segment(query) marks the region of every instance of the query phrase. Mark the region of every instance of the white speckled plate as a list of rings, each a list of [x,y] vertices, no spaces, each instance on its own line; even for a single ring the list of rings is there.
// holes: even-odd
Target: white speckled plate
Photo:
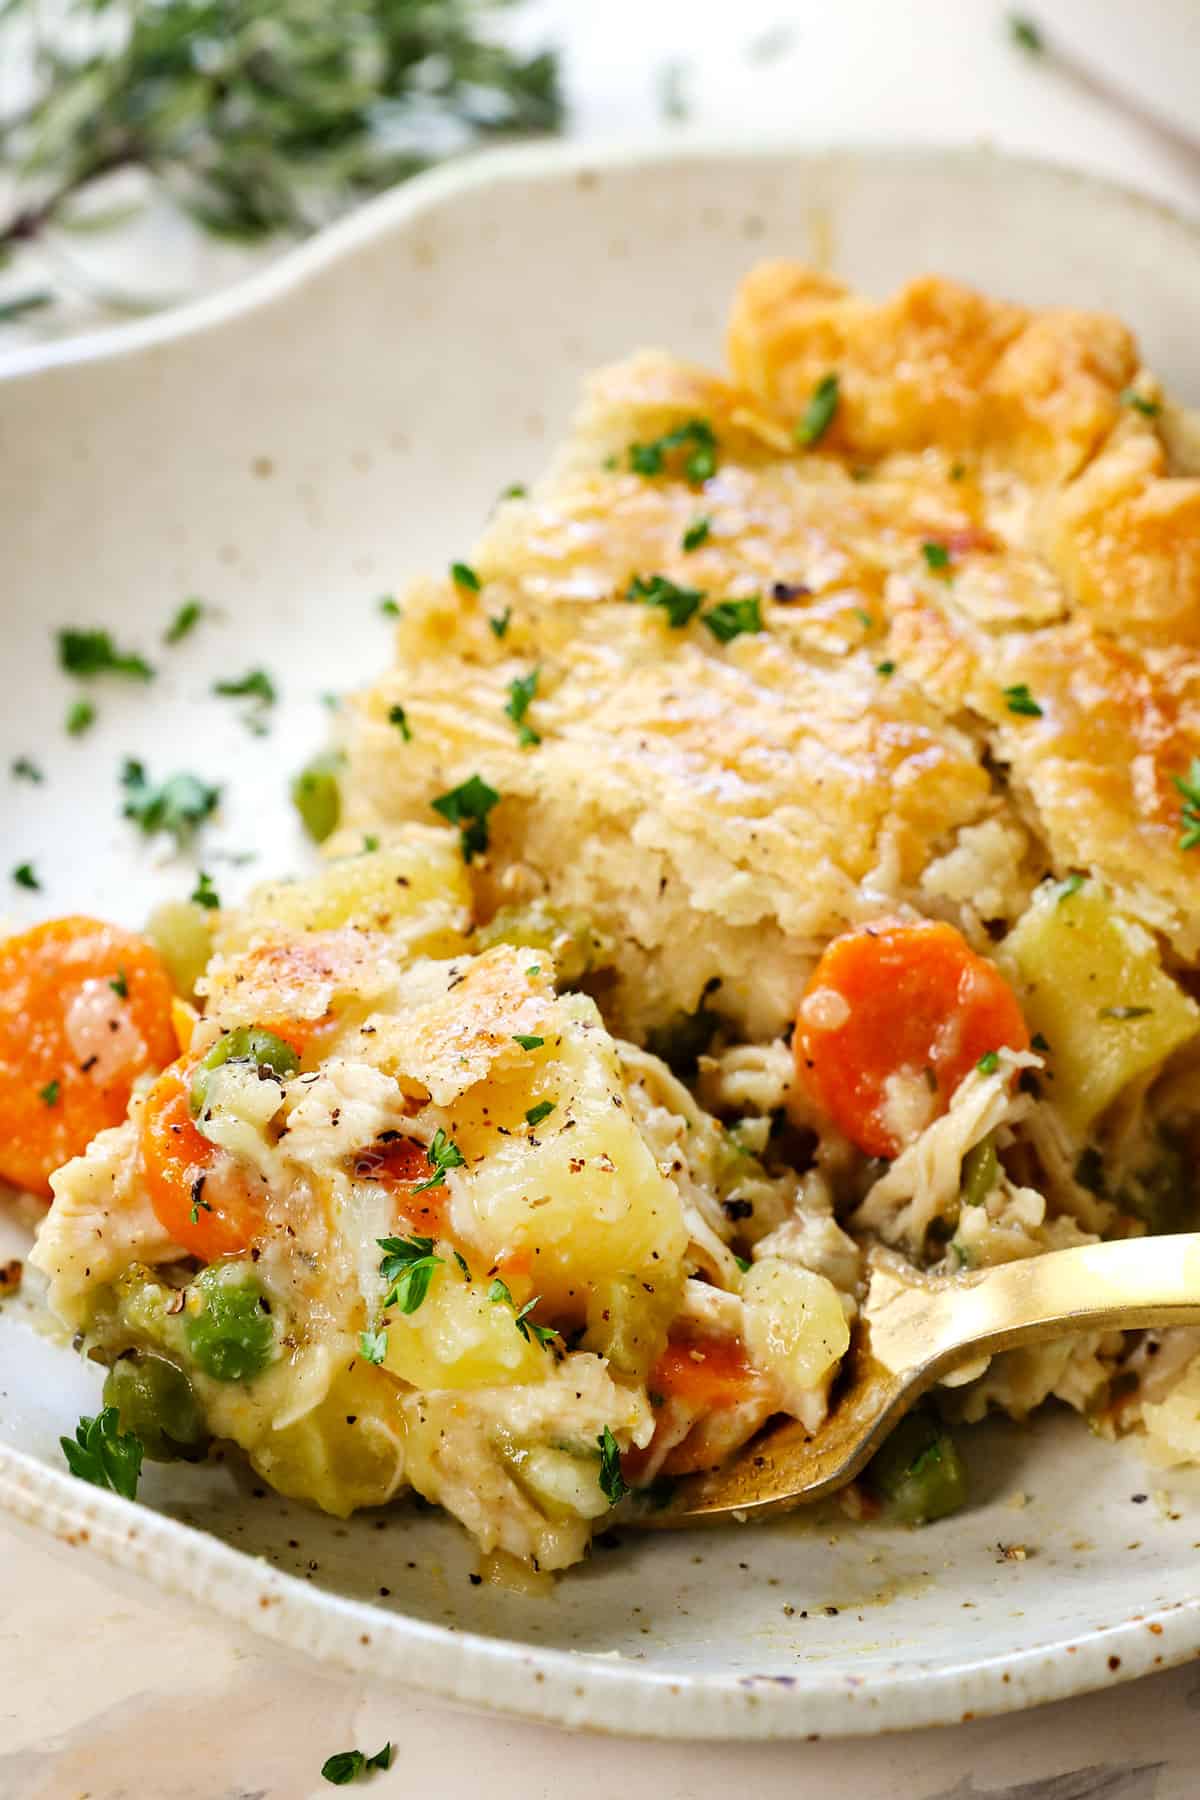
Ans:
[[[5,678],[0,740],[5,866],[32,859],[44,891],[6,890],[4,905],[22,918],[79,908],[137,922],[153,897],[190,888],[189,867],[154,860],[118,817],[116,771],[127,754],[163,774],[191,765],[227,782],[227,799],[203,855],[225,892],[305,858],[286,802],[286,776],[325,729],[320,694],[373,675],[389,652],[380,594],[463,553],[499,488],[536,470],[565,423],[582,373],[645,342],[712,360],[732,284],[756,256],[800,253],[876,291],[931,267],[1021,299],[1111,306],[1137,325],[1150,361],[1184,400],[1200,401],[1200,234],[1145,201],[1069,173],[986,154],[694,150],[684,154],[521,151],[461,165],[398,190],[242,289],[146,324],[0,362],[0,632]],[[975,1433],[967,1443],[976,1497],[964,1515],[918,1534],[809,1514],[774,1528],[602,1542],[591,1562],[539,1600],[472,1585],[470,1548],[452,1524],[403,1508],[341,1524],[279,1500],[230,1467],[151,1470],[133,1507],[65,1475],[56,1440],[97,1397],[96,1374],[35,1333],[20,1301],[0,1309],[0,1503],[14,1517],[311,1654],[465,1701],[610,1730],[693,1737],[846,1734],[939,1722],[1059,1697],[1200,1652],[1200,1478],[1152,1476],[1132,1449],[1100,1445],[1066,1412]],[[92,621],[153,656],[162,672],[150,689],[99,688],[100,723],[85,739],[63,734],[70,684],[53,666],[52,628]],[[236,704],[210,697],[211,681],[261,664],[272,670],[284,695],[271,736],[250,736]],[[201,594],[219,613],[174,651],[159,641],[168,618],[187,594]],[[23,752],[45,765],[45,785],[9,782],[5,770]],[[0,1254],[22,1248],[20,1226],[0,1214]],[[251,867],[222,859],[252,849]]]

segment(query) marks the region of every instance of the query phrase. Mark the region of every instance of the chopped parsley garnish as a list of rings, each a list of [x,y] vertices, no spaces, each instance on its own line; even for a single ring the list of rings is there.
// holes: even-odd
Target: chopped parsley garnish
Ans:
[[[526,497],[528,492],[527,486],[519,482],[513,482],[504,488],[499,497],[500,501]]]
[[[164,634],[164,642],[169,645],[176,645],[189,635],[201,619],[205,611],[204,604],[198,598],[192,597],[183,602],[173,617]]]
[[[527,967],[525,971],[526,977],[531,978],[541,973],[541,965],[535,964]]]
[[[378,836],[374,834],[364,834],[362,841],[362,854],[370,854],[378,851],[380,847],[380,840]]]
[[[498,1276],[492,1282],[488,1292],[488,1299],[493,1304],[505,1304],[513,1309],[516,1328],[527,1342],[535,1341],[544,1345],[554,1340],[559,1334],[555,1328],[538,1325],[528,1316],[540,1301],[540,1295],[534,1297],[518,1310],[509,1288]]]
[[[404,1238],[383,1238],[375,1241],[385,1253],[379,1265],[379,1272],[388,1289],[383,1305],[384,1311],[396,1305],[405,1316],[417,1312],[426,1297],[435,1270],[444,1260],[434,1253],[434,1239],[415,1235]]]
[[[891,677],[896,671],[897,664],[891,659],[880,661],[876,666],[876,672],[883,677]]]
[[[985,1053],[978,1059],[976,1067],[982,1074],[989,1075],[993,1073],[999,1068],[999,1055],[997,1051],[993,1050]]]
[[[29,890],[40,891],[41,884],[30,862],[25,862],[15,867],[12,871],[12,879],[16,885]]]
[[[151,680],[156,672],[139,654],[117,650],[108,631],[67,628],[58,632],[58,650],[60,666],[69,673],[84,678],[110,673],[145,681]]]
[[[1100,1008],[1098,1014],[1099,1018],[1117,1021],[1133,1020],[1152,1015],[1153,1007],[1142,1005],[1115,1005]]]
[[[655,574],[647,577],[635,576],[626,592],[625,599],[665,610],[671,628],[681,629],[692,619],[704,598],[703,592],[678,585],[662,575]]]
[[[1045,47],[1045,41],[1037,24],[1025,14],[1011,13],[1008,17],[1008,25],[1010,36],[1016,45],[1027,52],[1034,55],[1042,53]]]
[[[55,1078],[39,1090],[39,1097],[47,1107],[52,1107],[57,1104],[60,1094],[60,1082]]]
[[[871,630],[874,624],[873,615],[864,609],[855,609],[854,617],[863,625],[865,630]]]
[[[210,875],[201,869],[198,874],[197,883],[189,898],[191,902],[209,910],[217,910],[220,906],[220,899]]]
[[[91,701],[82,698],[73,702],[68,709],[65,720],[65,727],[68,733],[73,736],[81,735],[89,729],[96,719],[96,710]]]
[[[95,1417],[80,1417],[74,1440],[62,1436],[59,1442],[71,1473],[100,1488],[108,1489],[128,1499],[135,1498],[144,1452],[143,1443],[134,1433],[120,1433],[118,1408],[108,1405]]]
[[[600,1486],[610,1505],[614,1505],[630,1491],[623,1477],[621,1469],[619,1446],[610,1428],[606,1426],[597,1441],[600,1451]]]
[[[752,1266],[752,1261],[733,1252],[735,1261],[740,1272],[744,1274],[748,1272]]]
[[[386,1356],[388,1343],[388,1334],[386,1329],[371,1329],[360,1332],[359,1337],[360,1353],[367,1362],[374,1364],[382,1364]]]
[[[123,765],[120,782],[125,794],[123,816],[136,822],[147,835],[163,830],[174,837],[178,845],[182,845],[197,827],[207,820],[215,810],[220,798],[220,788],[208,785],[192,774],[184,772],[175,774],[158,787],[151,782],[142,763],[129,758]]]
[[[707,516],[700,516],[687,527],[682,538],[682,548],[684,552],[690,552],[700,547],[709,539],[711,527],[711,519]]]
[[[803,448],[811,447],[820,441],[830,426],[837,411],[840,398],[838,374],[831,372],[822,378],[813,390],[801,419],[797,425],[794,434],[797,445]]]
[[[1148,418],[1157,418],[1161,411],[1160,403],[1142,395],[1132,388],[1126,388],[1119,395],[1119,403],[1136,411]]]
[[[488,816],[500,799],[500,795],[475,773],[468,780],[432,801],[432,808],[451,824],[459,826],[462,855],[465,862],[470,863],[474,856],[485,852],[489,844]]]
[[[512,612],[511,604],[499,615],[489,616],[488,625],[494,636],[498,639],[503,639],[508,630]]]
[[[526,1111],[525,1116],[527,1122],[531,1127],[535,1127],[550,1115],[555,1109],[556,1103],[548,1100],[540,1102]]]
[[[479,592],[481,587],[481,581],[475,570],[469,565],[463,562],[453,562],[450,569],[451,577],[456,585],[474,592]]]
[[[1008,686],[1003,689],[1003,694],[1008,710],[1015,715],[1033,717],[1043,717],[1043,710],[1032,695],[1027,684],[1019,683]]]
[[[427,1163],[434,1172],[429,1178],[415,1185],[412,1191],[418,1193],[444,1184],[447,1169],[465,1166],[465,1159],[457,1146],[442,1129],[438,1128],[426,1153]]]
[[[1066,877],[1059,886],[1056,904],[1060,904],[1078,892],[1084,886],[1085,876],[1076,870]]]
[[[1181,831],[1179,847],[1186,851],[1195,848],[1200,842],[1200,758],[1193,758],[1186,776],[1172,776],[1173,784],[1184,800],[1180,815]]]
[[[116,976],[109,980],[109,987],[118,997],[124,999],[128,998],[129,993],[127,976],[124,967],[119,967]]]
[[[933,572],[942,572],[948,570],[950,566],[950,553],[947,547],[943,544],[934,540],[926,540],[921,546],[922,554],[929,569]]]
[[[394,596],[388,594],[380,597],[378,604],[378,610],[384,616],[390,618],[400,618],[401,614],[401,609]]]
[[[455,1261],[467,1282],[472,1280],[470,1268],[466,1260],[456,1248],[452,1253]]]
[[[711,425],[705,420],[693,419],[654,440],[644,443],[634,443],[629,446],[629,464],[633,472],[650,478],[664,473],[667,457],[676,451],[687,450],[682,462],[682,473],[689,483],[700,484],[713,475],[717,466],[718,443]]]
[[[34,784],[42,784],[44,776],[40,768],[29,758],[22,756],[13,761],[10,768],[10,772],[13,779],[25,779]]]
[[[386,1771],[391,1765],[393,1746],[389,1741],[374,1755],[368,1756],[356,1749],[332,1755],[322,1765],[321,1776],[332,1785],[344,1786],[356,1781],[365,1774],[377,1769]]]
[[[412,731],[407,719],[406,709],[401,704],[395,704],[390,707],[388,714],[388,722],[398,728],[405,742],[412,741]]]
[[[514,1034],[513,1041],[526,1051],[530,1051],[542,1047],[545,1041],[543,1037],[534,1035],[524,1035]]]
[[[755,595],[740,599],[723,601],[702,614],[702,622],[720,643],[727,644],[740,635],[746,633],[757,633],[763,630],[759,597]]]
[[[540,735],[525,721],[525,715],[537,691],[540,669],[536,666],[527,676],[514,678],[508,685],[509,699],[504,710],[517,728],[519,742],[523,748],[533,746],[541,742]]]

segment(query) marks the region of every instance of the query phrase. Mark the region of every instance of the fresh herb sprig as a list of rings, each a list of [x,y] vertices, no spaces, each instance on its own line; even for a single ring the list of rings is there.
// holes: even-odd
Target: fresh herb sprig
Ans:
[[[62,1436],[59,1442],[71,1473],[95,1486],[109,1490],[129,1499],[135,1498],[143,1460],[144,1446],[136,1434],[120,1432],[118,1410],[114,1405],[104,1408],[97,1417],[81,1416],[73,1440]]]
[[[444,1259],[434,1253],[434,1240],[428,1237],[414,1235],[404,1238],[383,1238],[376,1241],[385,1254],[379,1265],[379,1272],[388,1289],[382,1310],[386,1311],[394,1306],[407,1315],[415,1314],[425,1299],[436,1268],[443,1265]]]
[[[266,16],[260,0],[176,0],[154,6],[135,0],[68,0],[47,25],[33,0],[8,0],[0,9],[0,67],[33,36],[33,99],[22,111],[0,119],[0,168],[13,177],[18,201],[0,220],[0,257],[54,226],[72,224],[78,197],[101,179],[123,169],[137,168],[201,227],[221,237],[250,242],[278,233],[303,236],[360,200],[418,172],[443,156],[492,138],[557,131],[563,118],[555,54],[520,54],[490,39],[486,22],[504,0],[276,0]],[[109,29],[88,29],[98,12]]]

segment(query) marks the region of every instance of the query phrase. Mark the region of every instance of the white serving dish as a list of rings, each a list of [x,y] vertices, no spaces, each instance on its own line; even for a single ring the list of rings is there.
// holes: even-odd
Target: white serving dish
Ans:
[[[1147,201],[1069,172],[980,152],[698,148],[682,152],[538,149],[499,153],[433,174],[389,195],[243,287],[151,322],[0,359],[0,627],[6,674],[0,769],[24,752],[45,765],[45,786],[2,782],[7,862],[34,861],[45,892],[4,897],[16,917],[82,909],[136,922],[155,896],[188,891],[191,867],[149,856],[118,817],[117,766],[132,754],[160,773],[193,765],[229,788],[203,857],[227,895],[259,873],[298,867],[305,855],[286,801],[286,778],[326,729],[320,694],[371,677],[389,652],[377,596],[464,553],[498,490],[536,471],[564,426],[585,371],[642,343],[714,360],[731,287],[755,257],[789,253],[825,262],[871,291],[933,268],[1023,300],[1112,307],[1137,326],[1149,361],[1182,399],[1200,401],[1200,233]],[[1101,1445],[1065,1412],[977,1433],[968,1444],[977,1498],[966,1513],[926,1532],[852,1526],[830,1511],[765,1529],[620,1540],[538,1600],[470,1584],[472,1552],[454,1525],[403,1509],[343,1525],[282,1501],[230,1468],[151,1470],[135,1508],[66,1474],[56,1438],[97,1401],[98,1376],[32,1330],[21,1302],[0,1309],[0,1504],[14,1518],[298,1649],[430,1693],[576,1725],[688,1738],[850,1734],[934,1723],[1054,1699],[1200,1652],[1200,1478],[1150,1473],[1132,1448]],[[100,724],[80,741],[61,729],[71,686],[53,665],[52,628],[91,621],[150,653],[163,669],[150,691],[102,690]],[[254,738],[209,683],[259,664],[271,669],[285,695],[271,736]],[[177,651],[158,642],[178,602],[194,592],[222,613]],[[0,1253],[23,1247],[13,1219],[0,1224]],[[216,859],[220,849],[258,852],[248,869]],[[1025,1545],[1025,1561],[1005,1560],[998,1545]]]

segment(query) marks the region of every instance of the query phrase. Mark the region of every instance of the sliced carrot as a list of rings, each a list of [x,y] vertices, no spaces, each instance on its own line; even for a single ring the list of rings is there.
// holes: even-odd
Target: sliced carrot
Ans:
[[[358,1154],[353,1164],[357,1179],[373,1181],[385,1186],[393,1194],[397,1224],[408,1234],[416,1233],[436,1237],[446,1236],[446,1208],[449,1195],[444,1183],[415,1192],[416,1187],[429,1179],[434,1172],[423,1144],[411,1138],[401,1137],[377,1142]]]
[[[700,1341],[672,1340],[655,1363],[647,1382],[648,1390],[666,1400],[679,1400],[700,1414],[734,1406],[746,1399],[758,1379],[747,1359],[741,1342],[734,1337]]]
[[[0,1179],[48,1197],[50,1174],[83,1150],[97,1133],[123,1120],[135,1079],[166,1064],[175,1053],[171,984],[157,951],[142,937],[93,919],[76,916],[49,921],[0,941]]]
[[[1028,1049],[1029,1036],[1014,992],[995,966],[973,951],[955,928],[942,922],[884,920],[833,939],[810,979],[797,1019],[795,1050],[800,1078],[839,1129],[870,1156],[894,1157],[903,1143],[889,1115],[889,1084],[895,1078],[928,1082],[931,1114],[943,1112],[959,1084],[984,1054],[1001,1048]]]
[[[152,1208],[161,1225],[179,1245],[205,1262],[246,1251],[262,1230],[263,1211],[241,1176],[234,1157],[220,1150],[197,1129],[188,1104],[195,1059],[181,1058],[163,1073],[147,1095],[141,1116],[140,1155],[143,1179]]]

